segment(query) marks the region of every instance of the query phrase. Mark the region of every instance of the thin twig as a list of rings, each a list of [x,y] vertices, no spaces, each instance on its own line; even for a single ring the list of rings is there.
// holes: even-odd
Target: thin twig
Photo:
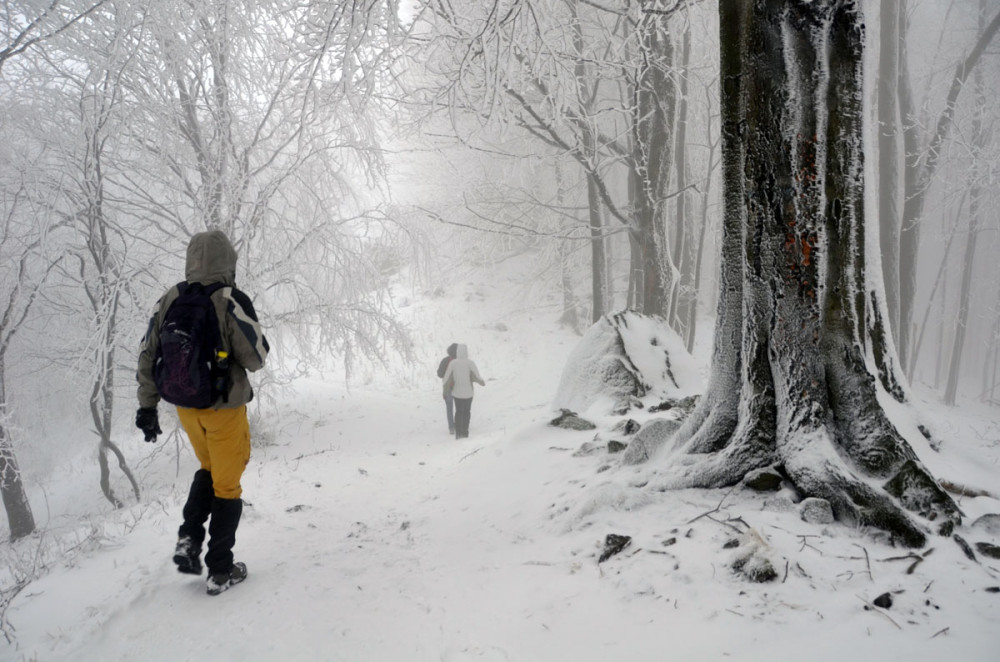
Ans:
[[[861,548],[864,553],[864,556],[868,575],[870,580],[874,581],[871,569],[871,565],[869,555],[865,547],[855,543],[854,545]]]
[[[461,462],[482,450],[485,447],[480,447],[470,452],[461,458],[460,458],[459,462]]]
[[[724,503],[735,488],[735,486],[724,494],[722,498],[716,506],[716,507],[699,515],[684,524],[688,525],[700,519],[711,515],[720,511]]]
[[[903,628],[897,623],[886,613],[875,605],[869,602],[860,596],[856,596],[860,600],[872,611],[876,612],[882,615],[892,623],[897,629],[902,630]]]

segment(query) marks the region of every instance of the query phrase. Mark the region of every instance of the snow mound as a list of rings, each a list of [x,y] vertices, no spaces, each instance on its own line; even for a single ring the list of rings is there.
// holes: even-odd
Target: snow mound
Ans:
[[[603,317],[588,329],[568,359],[553,403],[554,407],[580,412],[599,407],[612,410],[624,409],[635,398],[659,401],[682,398],[701,392],[701,379],[697,362],[687,351],[682,340],[661,318],[628,311]]]

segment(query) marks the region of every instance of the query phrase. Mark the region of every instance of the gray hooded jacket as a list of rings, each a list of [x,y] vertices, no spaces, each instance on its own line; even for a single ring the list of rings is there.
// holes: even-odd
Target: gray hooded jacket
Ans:
[[[467,399],[474,397],[473,382],[485,386],[485,382],[480,375],[477,366],[468,356],[467,346],[463,344],[458,344],[456,350],[456,358],[448,364],[443,379],[444,388],[447,393],[448,385],[452,386],[451,393],[454,398]]]
[[[247,371],[255,371],[263,367],[270,347],[260,327],[252,302],[246,295],[235,287],[236,251],[224,233],[220,231],[210,231],[193,235],[187,250],[185,275],[187,282],[208,285],[219,281],[227,285],[210,295],[219,321],[223,348],[231,358],[228,376],[229,388],[227,395],[219,399],[212,408],[217,409],[241,407],[252,399],[253,391],[247,376]],[[165,313],[179,294],[177,286],[170,288],[156,304],[140,348],[137,374],[139,407],[155,409],[160,399],[153,377],[153,368],[159,345],[159,332]]]

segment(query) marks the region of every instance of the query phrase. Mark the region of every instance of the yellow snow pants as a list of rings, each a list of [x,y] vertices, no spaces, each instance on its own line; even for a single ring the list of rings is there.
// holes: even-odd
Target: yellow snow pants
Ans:
[[[250,457],[250,431],[245,405],[234,409],[196,409],[177,407],[178,415],[202,468],[211,473],[215,496],[224,499],[238,499],[242,496],[241,478]]]

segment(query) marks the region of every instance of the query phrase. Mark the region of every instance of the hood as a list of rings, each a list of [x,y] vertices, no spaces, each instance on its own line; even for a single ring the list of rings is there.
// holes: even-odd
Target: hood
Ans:
[[[222,231],[215,230],[196,234],[192,238],[187,249],[185,277],[188,282],[199,282],[205,285],[216,282],[222,282],[231,286],[235,286],[235,277],[237,254],[228,238]]]
[[[468,347],[464,344],[457,344],[456,351],[456,358],[461,359],[468,359]]]
[[[447,355],[452,358],[456,358],[456,354],[458,345],[454,343],[447,348]]]

